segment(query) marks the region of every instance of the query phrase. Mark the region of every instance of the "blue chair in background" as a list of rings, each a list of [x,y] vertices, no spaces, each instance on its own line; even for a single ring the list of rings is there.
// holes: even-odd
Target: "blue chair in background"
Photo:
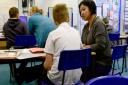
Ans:
[[[84,49],[80,50],[66,50],[61,52],[60,57],[58,68],[58,70],[63,71],[62,85],[64,85],[64,81],[66,72],[66,70],[71,70],[79,68],[86,68],[90,65],[91,55],[91,49]]]
[[[31,35],[16,35],[15,40],[15,46],[12,46],[17,49],[25,48],[34,47],[36,45],[36,41],[35,36]],[[14,63],[10,63],[10,81],[14,81],[15,80],[14,76],[15,74],[15,70],[13,69],[16,69],[16,64]],[[27,62],[22,62],[20,65],[20,67],[23,67],[27,65]],[[32,63],[31,61],[31,65],[32,67]],[[34,63],[35,65],[35,62]]]
[[[119,43],[120,33],[110,33],[108,34],[109,38],[110,42],[111,41],[112,46],[120,44]]]
[[[112,48],[117,45],[119,45],[120,33],[109,33],[108,36],[109,34],[109,39],[111,43]],[[118,69],[120,69],[119,66],[119,61],[117,60],[116,59],[117,63]]]
[[[123,59],[122,64],[122,71],[118,73],[121,75],[123,72],[124,66],[126,55],[127,45],[118,45],[114,47],[113,48],[112,55],[113,65],[112,72],[112,76],[114,74],[115,62],[117,60],[122,58]]]
[[[120,76],[102,76],[100,77],[94,78],[88,81],[85,85],[128,85],[128,78]]]
[[[21,48],[19,47],[23,48],[34,47],[36,44],[36,40],[34,35],[16,35],[15,42],[15,46],[13,47],[17,48]]]
[[[110,41],[114,41],[119,40],[120,34],[121,33],[110,33],[108,34],[109,36]]]

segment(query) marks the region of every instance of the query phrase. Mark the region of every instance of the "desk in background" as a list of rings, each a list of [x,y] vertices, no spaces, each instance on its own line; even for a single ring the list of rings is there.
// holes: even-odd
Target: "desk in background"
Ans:
[[[0,50],[0,64],[14,63],[12,62],[16,63],[14,62],[22,62],[24,60],[30,61],[34,61],[39,60],[39,61],[44,60],[44,59],[46,55],[45,53],[32,53],[28,50],[30,49],[19,49],[15,50],[10,50],[12,51],[6,50]],[[17,54],[11,52],[16,51],[17,51]]]
[[[0,49],[5,49],[6,47],[6,38],[2,35],[0,35]]]
[[[127,41],[128,35],[120,35],[119,42],[119,44],[127,44]]]
[[[32,53],[28,50],[30,49],[16,49],[12,50],[0,50],[0,64],[10,64],[13,66],[9,68],[11,69],[10,70],[11,74],[9,75],[13,76],[9,78],[14,81],[15,81],[15,76],[14,78],[15,71],[14,73],[14,68],[16,68],[15,62],[16,63],[21,63],[25,61],[30,62],[32,62],[35,61],[33,62],[38,61],[44,61],[45,59],[46,54],[44,53]]]

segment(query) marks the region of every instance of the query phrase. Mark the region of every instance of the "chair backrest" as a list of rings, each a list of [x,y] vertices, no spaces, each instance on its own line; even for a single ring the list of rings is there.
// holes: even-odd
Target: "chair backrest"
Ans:
[[[109,36],[110,41],[115,41],[119,40],[120,34],[118,33],[110,33],[108,34]]]
[[[27,47],[31,47],[35,45],[36,45],[36,41],[35,36],[31,35],[16,35],[15,40],[15,46],[22,46]]]
[[[127,48],[127,45],[118,45],[113,47],[112,56],[112,60],[120,59],[121,58],[125,57]]]
[[[120,76],[102,76],[100,77],[94,78],[88,81],[85,85],[128,85],[128,78]]]
[[[63,71],[68,70],[80,68],[87,68],[85,67],[89,66],[91,57],[91,50],[89,47],[88,49],[74,50],[65,50],[60,53],[60,56],[58,69],[61,70],[65,70]]]

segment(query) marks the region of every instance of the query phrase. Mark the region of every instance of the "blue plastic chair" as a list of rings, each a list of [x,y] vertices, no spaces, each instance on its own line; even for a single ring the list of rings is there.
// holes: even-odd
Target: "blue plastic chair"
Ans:
[[[17,49],[18,47],[18,49],[23,48],[34,47],[36,45],[36,41],[35,36],[31,35],[16,35],[15,40],[15,46],[12,46]],[[10,81],[12,81],[13,80],[14,82],[14,77],[15,73],[13,69],[16,68],[16,64],[15,63],[11,63],[13,64],[10,64]],[[25,64],[27,65],[27,61]],[[31,61],[31,65],[32,67],[32,63]],[[22,63],[23,65],[23,62]]]
[[[124,65],[124,61],[126,57],[126,55],[127,45],[118,45],[114,47],[113,46],[112,58],[113,62],[112,75],[114,74],[115,60],[117,60],[121,58],[123,59],[122,66],[122,71],[118,73],[121,75],[123,73]]]
[[[61,52],[60,57],[58,68],[59,71],[63,71],[62,85],[64,85],[64,80],[66,72],[66,70],[71,70],[79,68],[85,68],[89,66],[90,65],[91,55],[91,49],[82,49],[80,50],[65,50]]]
[[[110,33],[108,34],[109,36],[110,41],[115,41],[119,40],[120,34],[118,33]]]
[[[128,85],[128,78],[120,76],[102,76],[100,77],[94,78],[88,81],[85,85]]]
[[[15,46],[13,47],[24,47],[22,48],[32,47],[36,45],[36,41],[35,36],[31,35],[16,35],[15,40]]]
[[[109,37],[110,42],[111,40],[111,45],[114,46],[114,45],[118,45],[119,43],[120,34],[118,33],[109,33],[108,35]]]
[[[79,68],[85,68],[89,66],[91,62],[90,63],[91,59],[91,49],[87,48],[89,49],[74,50],[65,50],[60,53],[60,56],[58,68],[59,71],[63,71],[62,85],[64,85],[64,81],[66,70],[71,70]],[[40,81],[41,85],[50,85],[48,83],[42,80]],[[80,81],[79,81],[74,85],[84,85],[84,83],[83,83]]]

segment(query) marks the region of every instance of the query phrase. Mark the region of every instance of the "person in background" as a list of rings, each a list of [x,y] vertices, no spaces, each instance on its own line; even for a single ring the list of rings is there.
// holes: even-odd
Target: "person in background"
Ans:
[[[57,26],[57,27],[54,31],[50,32],[50,33],[47,39],[45,47],[45,50],[44,50],[46,54],[45,62],[43,64],[32,67],[28,67],[25,69],[24,70],[22,74],[21,72],[21,77],[27,80],[31,81],[38,78],[42,78],[42,80],[47,81],[48,85],[61,85],[62,82],[63,72],[58,70],[58,66],[60,54],[61,51],[66,50],[71,50],[80,49],[82,45],[81,38],[79,32],[74,28],[70,26],[68,22],[69,22],[69,15],[67,7],[65,4],[58,4],[53,7],[53,17],[55,22]],[[65,78],[65,84],[63,85],[73,85],[80,80],[81,73],[82,73],[81,69],[76,69],[74,70],[70,70],[66,71]]]
[[[14,7],[11,7],[9,10],[9,15],[10,17],[6,23],[4,24],[3,29],[3,33],[7,41],[7,47],[6,48],[8,49],[13,46],[15,45],[15,36],[18,35],[25,35],[29,34],[28,27],[27,29],[27,24],[23,22],[19,19],[19,12],[18,8]]]
[[[107,17],[106,17],[102,19],[104,24],[105,24],[106,30],[109,32],[107,33],[112,33],[114,28],[112,27],[114,26],[109,25],[109,21]]]
[[[42,9],[39,9],[39,13],[43,15],[44,14]]]
[[[4,24],[3,29],[3,33],[7,41],[7,49],[11,48],[11,47],[15,46],[15,39],[16,35],[27,35],[30,33],[28,31],[27,24],[23,22],[19,19],[19,12],[18,8],[14,7],[11,7],[9,10],[9,15],[10,17],[6,23]],[[25,61],[21,63],[18,68],[16,68],[16,64],[14,63],[10,63],[9,66],[10,64],[10,68],[11,72],[14,72],[14,76],[13,74],[14,78],[17,72],[18,71],[19,71],[27,65],[27,62]]]
[[[43,13],[43,11],[41,12],[41,11],[38,7],[34,6],[36,7],[32,7],[30,11],[30,14],[31,16],[28,21],[28,25],[30,34],[35,35],[38,47],[44,48],[46,41],[47,38],[49,33],[50,32],[56,28],[56,26],[54,22],[46,16],[42,15],[41,13]]]
[[[88,22],[84,27],[82,33],[82,43],[83,43],[85,48],[91,48],[92,51],[96,53],[96,55],[92,57],[91,65],[86,69],[82,69],[83,72],[81,77],[81,81],[85,83],[90,79],[91,79],[95,77],[101,76],[108,75],[111,69],[112,61],[111,55],[111,51],[110,40],[109,42],[107,31],[106,32],[105,27],[102,20],[98,17],[96,15],[96,5],[94,1],[92,0],[82,0],[79,5],[79,10],[80,16],[81,16],[83,20],[88,21]]]

